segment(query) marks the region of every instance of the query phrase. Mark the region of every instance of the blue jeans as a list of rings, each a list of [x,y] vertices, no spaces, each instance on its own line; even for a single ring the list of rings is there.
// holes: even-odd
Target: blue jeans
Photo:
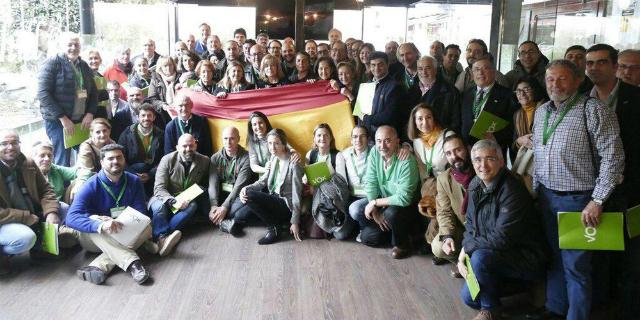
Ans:
[[[366,224],[367,220],[364,213],[365,208],[369,201],[366,197],[362,198],[356,200],[349,205],[348,211],[351,218],[357,222],[359,226],[359,230],[363,230]]]
[[[545,225],[547,240],[552,252],[552,260],[547,275],[547,300],[545,306],[548,310],[557,314],[566,315],[567,320],[574,320],[589,319],[592,301],[592,277],[591,252],[582,250],[559,250],[557,216],[558,212],[581,212],[591,200],[591,190],[580,194],[560,195],[541,185],[538,192],[539,205]]]
[[[8,223],[10,224],[0,225],[0,255],[16,255],[27,252],[33,247],[36,242],[36,235],[30,227],[19,223]]]
[[[71,152],[71,148],[65,150],[64,143],[63,126],[59,120],[45,120],[45,127],[46,133],[50,140],[54,148],[54,160],[55,164],[68,167],[70,166]]]
[[[154,199],[149,204],[149,209],[152,214],[152,230],[153,240],[156,241],[162,236],[168,235],[172,232],[181,228],[195,215],[198,209],[198,205],[196,201],[191,201],[185,209],[177,211],[176,213],[172,213],[169,206],[158,200]]]
[[[474,302],[467,286],[466,281],[461,290],[461,298],[465,304],[475,309],[491,310],[501,305],[499,288],[505,279],[512,280],[532,281],[538,275],[532,274],[525,274],[509,266],[508,261],[504,261],[496,251],[488,249],[477,249],[471,255],[471,265],[480,286],[480,291]]]

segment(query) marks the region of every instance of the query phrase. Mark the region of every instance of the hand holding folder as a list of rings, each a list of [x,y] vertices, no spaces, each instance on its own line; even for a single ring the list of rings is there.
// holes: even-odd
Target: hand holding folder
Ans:
[[[558,212],[558,223],[559,245],[560,249],[595,250],[624,250],[623,225],[623,216],[621,212],[603,212],[600,218],[600,224],[596,227],[585,227],[581,220],[582,212]]]
[[[176,201],[176,202],[172,207],[171,209],[172,213],[176,213],[180,208],[175,205],[182,202],[190,202],[204,192],[197,184],[194,184],[175,197]]]

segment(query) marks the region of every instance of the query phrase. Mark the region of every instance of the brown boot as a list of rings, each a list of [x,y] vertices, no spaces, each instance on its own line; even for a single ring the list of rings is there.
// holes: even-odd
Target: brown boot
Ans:
[[[489,310],[480,310],[480,312],[472,319],[475,320],[496,320],[500,319],[500,318],[497,313],[493,312]]]

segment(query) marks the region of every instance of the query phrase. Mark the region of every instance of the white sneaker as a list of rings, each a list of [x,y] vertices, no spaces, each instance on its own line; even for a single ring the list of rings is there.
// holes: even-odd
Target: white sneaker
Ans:
[[[355,242],[362,243],[361,234],[361,232],[359,232],[355,240],[357,241]]]
[[[177,230],[165,237],[158,240],[159,254],[160,256],[164,256],[168,255],[179,242],[181,238],[182,234],[181,231]]]

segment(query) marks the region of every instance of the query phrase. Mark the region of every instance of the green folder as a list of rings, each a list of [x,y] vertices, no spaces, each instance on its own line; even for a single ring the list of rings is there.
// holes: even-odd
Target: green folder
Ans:
[[[192,79],[190,79],[186,81],[186,85],[187,87],[191,87],[197,84],[198,80]]]
[[[374,82],[364,83],[360,84],[356,101],[354,108],[353,115],[358,117],[362,119],[364,115],[371,115],[372,111],[372,106],[375,95],[375,88],[376,86]]]
[[[467,255],[465,255],[465,262],[467,269],[467,276],[465,280],[473,301],[474,300],[475,302],[475,300],[478,295],[480,291],[480,287],[474,272],[471,265],[470,257]]]
[[[633,207],[628,209],[626,213],[626,221],[629,238],[633,238],[640,235],[640,205]]]
[[[144,97],[148,97],[149,89],[148,85],[147,87],[143,88],[141,88],[141,90],[143,94]]]
[[[80,144],[89,138],[89,129],[83,129],[81,123],[78,123],[74,125],[75,129],[74,134],[70,136],[66,134],[66,131],[64,134],[64,143],[65,149],[67,149],[75,146]]]
[[[472,127],[470,131],[470,135],[479,139],[485,139],[485,133],[492,133],[497,132],[505,128],[509,123],[509,122],[491,113],[486,111],[482,111]]]
[[[121,85],[121,86],[125,91],[129,91],[129,90],[131,87],[129,83],[127,82],[123,82]],[[147,86],[148,87],[140,88],[144,97],[148,97],[148,95],[149,87]]]
[[[328,166],[325,161],[321,161],[314,164],[305,166],[304,170],[307,177],[307,180],[312,186],[317,187],[323,182],[331,179],[331,174]]]
[[[54,255],[59,255],[58,232],[58,225],[45,222],[41,223],[42,231],[42,248],[44,251]]]
[[[623,227],[623,214],[620,212],[603,212],[600,218],[600,224],[596,227],[586,227],[582,224],[581,217],[581,212],[558,212],[558,223],[559,245],[560,249],[595,250],[616,250],[620,251],[624,250]]]

